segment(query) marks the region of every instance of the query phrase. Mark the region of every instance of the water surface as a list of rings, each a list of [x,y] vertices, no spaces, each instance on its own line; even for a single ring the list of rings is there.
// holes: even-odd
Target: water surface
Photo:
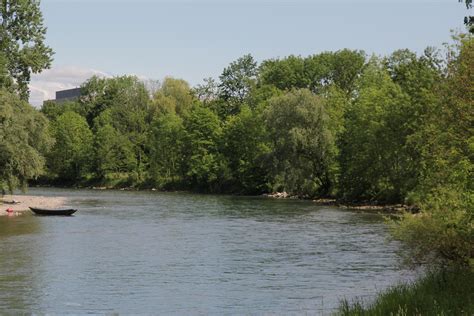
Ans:
[[[30,215],[0,218],[0,313],[81,314],[105,314],[109,313],[134,314],[329,314],[343,297],[370,296],[406,276],[398,269],[395,254],[398,244],[386,242],[387,232],[381,216],[319,206],[307,201],[169,193],[45,189],[31,189],[29,195],[70,196],[70,205],[79,209],[74,217],[41,217]]]

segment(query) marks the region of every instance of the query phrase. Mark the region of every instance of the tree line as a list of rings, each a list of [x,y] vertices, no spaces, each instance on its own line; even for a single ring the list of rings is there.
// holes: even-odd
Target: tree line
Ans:
[[[420,55],[408,50],[399,50],[385,57],[369,56],[362,51],[345,49],[306,56],[292,56],[265,60],[258,64],[251,55],[246,55],[229,64],[217,79],[209,78],[193,88],[185,80],[168,77],[152,88],[132,75],[110,78],[92,77],[82,85],[80,99],[70,102],[46,102],[39,111],[28,104],[26,87],[31,73],[50,66],[52,51],[42,43],[45,31],[37,1],[16,2],[4,1],[0,11],[3,19],[2,34],[11,40],[1,42],[0,59],[0,186],[11,190],[39,177],[41,182],[65,185],[153,188],[164,190],[186,190],[217,193],[252,194],[281,191],[303,198],[333,197],[346,202],[408,203],[419,206],[423,211],[415,216],[410,214],[393,225],[395,237],[403,240],[411,261],[420,262],[434,260],[468,262],[473,255],[473,178],[474,139],[473,128],[474,38],[468,34],[456,35],[454,43],[443,51],[430,48]],[[14,10],[31,13],[23,16],[32,23],[18,23],[18,14],[11,14]]]

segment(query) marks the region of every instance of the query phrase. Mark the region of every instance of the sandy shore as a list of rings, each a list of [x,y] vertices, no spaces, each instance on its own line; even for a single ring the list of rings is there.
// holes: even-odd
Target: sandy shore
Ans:
[[[59,208],[66,204],[66,197],[46,197],[42,196],[20,195],[5,195],[3,201],[13,201],[20,202],[17,204],[8,204],[0,202],[0,216],[7,215],[6,209],[10,208],[17,212],[21,212],[29,210],[29,206],[35,207],[46,208]]]

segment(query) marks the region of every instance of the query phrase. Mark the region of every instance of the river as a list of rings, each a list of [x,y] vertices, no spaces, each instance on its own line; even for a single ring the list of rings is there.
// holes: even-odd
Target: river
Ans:
[[[30,189],[28,194],[46,196],[68,196],[70,206],[80,209],[74,217],[42,217],[31,215],[0,217],[0,314],[87,314],[290,314],[329,315],[343,298],[371,297],[380,290],[407,277],[408,273],[399,269],[396,258],[397,243],[387,241],[388,232],[381,216],[322,206],[306,201],[176,193],[43,189]]]

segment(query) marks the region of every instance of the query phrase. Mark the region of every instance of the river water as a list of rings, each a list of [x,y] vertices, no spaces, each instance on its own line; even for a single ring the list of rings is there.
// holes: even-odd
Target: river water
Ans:
[[[173,193],[40,189],[31,189],[29,195],[68,196],[70,205],[79,209],[74,217],[42,217],[31,215],[0,217],[0,313],[73,314],[291,314],[327,315],[332,312],[341,298],[370,297],[380,290],[407,277],[407,273],[399,270],[396,259],[397,243],[387,242],[387,229],[381,216],[316,205],[310,201],[278,200],[250,197],[220,196]]]

